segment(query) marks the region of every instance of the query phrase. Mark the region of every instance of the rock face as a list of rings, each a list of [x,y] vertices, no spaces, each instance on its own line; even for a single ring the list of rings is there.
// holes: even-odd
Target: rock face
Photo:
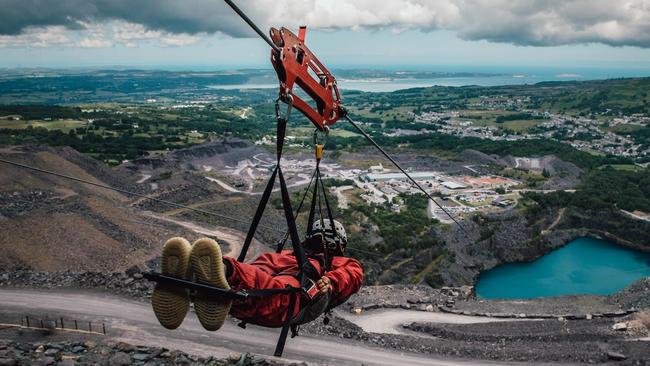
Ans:
[[[247,366],[257,365],[262,366],[276,366],[287,365],[282,362],[266,360],[257,356],[252,356],[248,354],[234,355],[228,358],[220,359],[212,357],[208,358],[201,358],[178,351],[171,351],[164,348],[145,347],[113,342],[97,343],[92,341],[80,342],[69,341],[46,343],[25,343],[0,339],[0,366],[31,365],[99,365],[117,366],[136,365],[176,365]],[[303,363],[294,365],[307,365]]]
[[[557,219],[559,214],[557,210],[542,211],[530,217],[516,210],[487,214],[474,217],[470,220],[462,221],[467,234],[455,226],[437,230],[435,235],[444,240],[446,253],[438,264],[437,273],[437,281],[429,284],[435,287],[474,284],[480,272],[487,270],[504,263],[532,261],[578,237],[585,236],[601,237],[623,245],[643,250],[650,251],[650,223],[634,220],[617,213],[607,212],[586,212],[573,208],[567,208],[551,231],[546,229]],[[637,297],[635,301],[650,304],[650,295],[643,297]]]
[[[608,353],[607,351],[607,356],[610,360],[619,361],[625,360],[628,358],[623,354],[618,352],[610,351]]]
[[[347,309],[352,312],[358,312],[375,309],[384,308],[397,308],[414,310],[419,311],[433,311],[438,308],[444,306],[451,306],[457,300],[470,299],[473,287],[467,286],[459,288],[446,287],[441,289],[434,289],[428,286],[422,285],[386,285],[384,286],[368,286],[362,287],[358,293],[351,296],[350,298],[341,308]]]
[[[617,304],[623,308],[632,308],[641,309],[650,307],[650,277],[637,281],[623,290],[609,297],[609,301],[612,303]]]
[[[441,237],[446,244],[446,249],[450,254],[443,257],[438,270],[440,283],[430,285],[439,286],[457,286],[473,284],[480,272],[494,267],[502,263],[511,262],[526,261],[536,258],[553,248],[546,248],[530,242],[533,232],[524,216],[516,211],[507,211],[476,217],[472,220],[464,220],[463,225],[468,234],[456,227],[445,229],[439,229],[435,234]]]

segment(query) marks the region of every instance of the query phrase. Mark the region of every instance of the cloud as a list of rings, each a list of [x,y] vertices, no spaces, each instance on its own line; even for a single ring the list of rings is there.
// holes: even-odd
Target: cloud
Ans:
[[[14,36],[0,35],[0,47],[33,47],[37,48],[50,47],[70,47],[74,45],[73,39],[69,35],[70,31],[62,26],[46,26],[48,27],[40,28],[30,27],[25,29],[21,34]]]
[[[514,1],[502,0],[486,1],[475,1],[478,11],[470,9],[463,9],[463,24],[457,24],[454,28],[461,38],[472,40],[485,40],[493,42],[503,42],[521,45],[546,46],[586,43],[601,43],[614,46],[627,46],[650,47],[650,0],[644,0],[539,0],[541,1],[525,0]]]
[[[113,42],[109,40],[103,39],[92,39],[86,38],[79,41],[78,46],[82,48],[105,48],[113,46]]]
[[[147,29],[144,25],[134,23],[118,22],[113,25],[112,29],[115,39],[128,47],[134,47],[138,41],[156,41],[165,46],[183,46],[197,43],[200,39],[200,34],[194,35],[186,33],[179,33],[177,34],[169,32]]]
[[[616,46],[650,47],[650,0],[239,0],[238,5],[265,30],[272,25],[294,28],[302,23],[317,29],[389,29],[399,31],[414,29],[425,31],[446,30],[454,32],[463,39],[537,46],[549,46],[586,43],[600,43]],[[195,43],[207,34],[222,33],[235,37],[255,36],[222,0],[60,0],[0,0],[0,45],[11,41],[12,37],[19,42],[36,29],[61,35],[61,29],[77,32],[90,40],[106,40],[133,47],[140,42],[157,42],[162,45],[179,46]],[[86,35],[99,25],[118,24],[125,29],[112,29],[102,38]]]

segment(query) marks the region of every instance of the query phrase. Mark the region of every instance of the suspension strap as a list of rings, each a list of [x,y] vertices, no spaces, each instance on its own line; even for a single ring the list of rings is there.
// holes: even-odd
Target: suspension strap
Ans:
[[[286,182],[281,167],[281,161],[288,120],[291,111],[292,99],[288,98],[287,109],[284,117],[281,117],[280,112],[279,100],[276,100],[275,108],[277,121],[276,140],[276,165],[265,189],[248,232],[237,261],[244,262],[247,253],[273,189],[274,184],[277,176],[280,183],[281,197],[289,234],[292,242],[293,252],[299,268],[298,279],[303,287],[308,285],[308,278],[317,278],[318,274],[316,270],[307,259],[304,249],[301,244],[300,237],[297,230],[289,193]]]
[[[281,192],[285,216],[287,223],[292,243],[293,251],[299,268],[298,279],[302,287],[303,286],[307,285],[307,278],[318,278],[318,274],[316,270],[307,259],[304,249],[301,243],[294,218],[288,191],[281,169],[278,169],[281,188]]]
[[[261,199],[258,205],[257,209],[250,226],[248,232],[241,250],[237,260],[244,263],[246,255],[256,231],[265,209],[273,189],[273,188],[278,170],[277,165],[268,182]]]
[[[313,225],[315,215],[316,205],[317,202],[319,189],[318,188],[319,183],[318,170],[319,163],[317,160],[316,171],[316,175],[310,208],[308,219],[308,223],[307,234],[311,233],[312,223]]]
[[[316,170],[314,170],[309,183],[307,187],[304,192],[298,207],[297,208],[294,217],[294,221],[296,221],[299,215],[303,205],[312,185],[314,180],[316,176]],[[278,243],[276,249],[276,253],[280,253],[283,250],[287,240],[288,240],[290,234],[288,230],[287,230],[284,235],[282,239]]]
[[[327,215],[330,222],[330,228],[334,236],[337,236],[336,229],[334,223],[334,218],[331,207],[328,200],[327,195],[324,184],[321,183],[321,187],[325,203]],[[331,262],[332,258],[331,258],[326,250],[326,267],[328,271],[331,267]],[[343,251],[339,242],[336,243],[338,251],[342,253]],[[318,172],[319,178],[322,182],[322,178],[320,178],[320,171]]]
[[[291,110],[291,100],[289,100],[285,116],[281,118],[279,100],[276,100],[275,105],[275,111],[277,124],[276,131],[276,165],[268,181],[250,226],[241,251],[237,259],[240,262],[244,262],[251,243],[263,214],[273,189],[275,183],[276,177],[280,171],[280,165],[286,131],[286,127]],[[286,203],[283,198],[283,206],[286,207]]]
[[[332,231],[333,229],[334,231],[334,223],[333,214],[326,193],[324,184],[322,184],[322,179],[320,175],[320,169],[318,172],[318,179],[321,180],[321,188],[323,195],[325,203],[327,214],[330,221]]]
[[[287,309],[286,315],[278,341],[276,347],[274,354],[277,357],[281,357],[283,352],[289,330],[290,330],[293,319],[293,315],[298,295],[296,292],[291,292],[290,295],[289,305]]]

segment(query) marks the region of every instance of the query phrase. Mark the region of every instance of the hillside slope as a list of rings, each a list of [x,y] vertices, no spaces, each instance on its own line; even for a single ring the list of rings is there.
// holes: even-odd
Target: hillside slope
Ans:
[[[164,240],[170,236],[188,235],[188,231],[175,225],[146,216],[129,207],[129,198],[116,192],[71,181],[45,174],[3,164],[0,167],[0,252],[0,268],[27,268],[44,271],[68,270],[79,271],[109,271],[122,270],[137,264],[141,264],[157,255]],[[123,173],[115,171],[104,165],[69,148],[25,147],[0,149],[0,158],[35,166],[99,183],[128,188],[135,179]]]

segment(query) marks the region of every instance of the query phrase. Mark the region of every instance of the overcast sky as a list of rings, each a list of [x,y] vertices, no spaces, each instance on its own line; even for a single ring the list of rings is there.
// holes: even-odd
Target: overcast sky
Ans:
[[[476,66],[518,66],[597,67],[650,69],[650,0],[241,0],[237,2],[264,30],[273,25],[294,28],[305,23],[309,28],[307,44],[323,61],[332,66],[439,66],[443,65]],[[197,66],[222,68],[268,66],[269,47],[253,34],[241,20],[220,0],[0,0],[0,67],[130,66]]]

